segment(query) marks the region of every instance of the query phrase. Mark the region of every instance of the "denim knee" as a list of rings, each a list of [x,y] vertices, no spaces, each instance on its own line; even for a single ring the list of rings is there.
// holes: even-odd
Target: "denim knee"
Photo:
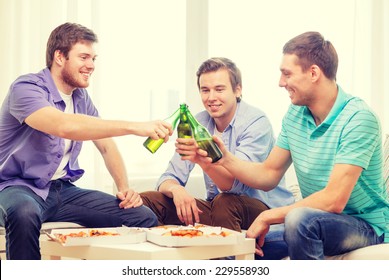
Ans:
[[[309,225],[312,225],[312,217],[314,220],[317,216],[317,214],[320,210],[315,209],[306,207],[302,207],[300,208],[296,208],[290,211],[285,218],[285,239],[288,243],[288,240],[295,240],[296,238],[296,234],[301,233],[301,230]]]
[[[40,208],[39,208],[38,204],[32,201],[24,201],[22,206],[16,204],[9,208],[6,215],[7,224],[13,224],[14,227],[18,227],[23,228],[26,230],[33,228],[40,229],[42,223],[41,220]]]
[[[153,227],[158,225],[158,221],[157,217],[151,209],[143,205],[142,206],[134,208],[127,209],[124,211],[129,212],[125,214],[125,219],[123,222],[124,225],[132,227],[147,227],[145,228]]]

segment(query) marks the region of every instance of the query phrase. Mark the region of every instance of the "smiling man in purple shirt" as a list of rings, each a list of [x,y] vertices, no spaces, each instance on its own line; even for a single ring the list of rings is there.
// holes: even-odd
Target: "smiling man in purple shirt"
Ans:
[[[47,68],[38,73],[21,76],[12,84],[0,110],[0,225],[6,228],[6,237],[7,259],[40,259],[39,238],[42,223],[57,221],[75,222],[88,227],[114,227],[123,225],[130,226],[150,227],[158,223],[153,211],[144,206],[140,195],[129,188],[124,164],[116,145],[111,137],[127,135],[149,136],[154,139],[163,138],[167,141],[172,132],[171,125],[163,121],[140,122],[112,121],[101,119],[86,90],[95,67],[96,54],[93,48],[98,39],[94,32],[78,24],[66,23],[55,28],[48,39],[46,58]],[[101,192],[77,187],[72,183],[83,175],[84,170],[80,169],[77,159],[81,149],[82,141],[92,140],[102,155],[106,165],[118,188],[117,197]]]

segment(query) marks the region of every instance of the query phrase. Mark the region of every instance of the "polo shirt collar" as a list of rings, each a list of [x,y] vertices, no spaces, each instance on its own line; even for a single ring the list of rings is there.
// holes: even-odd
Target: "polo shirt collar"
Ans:
[[[331,110],[323,122],[323,124],[331,125],[335,119],[340,113],[343,109],[350,99],[351,97],[344,92],[342,88],[338,85],[338,94],[335,102]]]
[[[337,97],[333,106],[329,113],[325,119],[318,127],[325,125],[326,126],[330,126],[351,98],[351,96],[346,94],[343,90],[339,85],[337,85],[338,89],[338,92]],[[315,124],[313,117],[308,107],[305,107],[303,111],[304,114],[306,118],[310,123]]]

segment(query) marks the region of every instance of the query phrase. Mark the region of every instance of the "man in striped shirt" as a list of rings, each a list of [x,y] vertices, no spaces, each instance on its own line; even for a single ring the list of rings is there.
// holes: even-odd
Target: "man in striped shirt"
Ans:
[[[287,90],[292,103],[283,119],[282,129],[275,146],[267,159],[263,163],[243,161],[235,157],[227,150],[219,139],[215,138],[224,155],[222,159],[214,164],[221,164],[242,182],[253,187],[267,191],[274,188],[293,162],[303,199],[291,205],[270,209],[261,213],[249,228],[247,235],[258,239],[256,254],[263,255],[262,246],[271,224],[284,224],[283,236],[288,248],[288,253],[291,259],[322,259],[326,256],[341,254],[359,248],[389,241],[389,205],[383,179],[381,131],[379,120],[368,106],[359,98],[345,93],[336,81],[338,58],[333,45],[318,32],[306,32],[290,40],[284,46],[279,85]]]

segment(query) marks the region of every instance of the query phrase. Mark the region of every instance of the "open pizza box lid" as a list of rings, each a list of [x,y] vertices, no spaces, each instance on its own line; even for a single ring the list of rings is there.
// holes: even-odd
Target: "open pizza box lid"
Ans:
[[[121,227],[114,227],[112,228],[92,228],[54,229],[50,231],[45,231],[46,235],[52,240],[58,242],[64,246],[86,246],[94,244],[101,245],[123,244],[140,243],[146,241],[146,234],[145,229],[141,228]],[[67,235],[65,240],[61,239],[61,235]],[[92,232],[96,231],[100,232],[92,236]]]
[[[199,226],[162,226],[146,229],[147,237],[147,241],[154,243],[161,246],[172,247],[198,246],[215,245],[228,245],[239,244],[243,242],[246,234],[221,227],[214,227],[203,225]],[[196,236],[172,236],[171,233],[175,234],[179,231],[183,232],[186,230],[198,230],[202,232],[202,235]]]

